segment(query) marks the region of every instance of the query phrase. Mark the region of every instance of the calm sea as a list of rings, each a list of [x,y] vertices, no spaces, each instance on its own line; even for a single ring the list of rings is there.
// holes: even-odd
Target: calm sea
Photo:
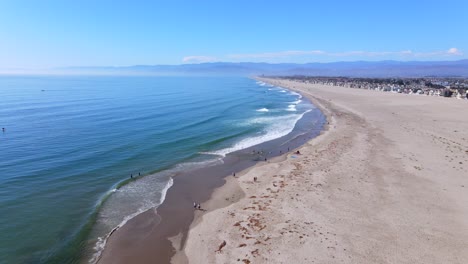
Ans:
[[[171,178],[177,171],[217,163],[225,154],[288,135],[305,113],[318,110],[296,93],[247,78],[233,77],[54,77],[1,76],[0,81],[0,127],[6,131],[0,131],[0,263],[79,263],[86,251],[100,252],[108,233],[134,216],[161,203],[165,192],[172,184]]]

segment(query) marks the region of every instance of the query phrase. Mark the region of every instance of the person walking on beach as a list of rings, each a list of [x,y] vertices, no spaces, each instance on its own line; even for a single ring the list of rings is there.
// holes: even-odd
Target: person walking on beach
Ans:
[[[197,209],[197,203],[194,202],[193,205],[194,208]]]
[[[131,174],[131,179],[133,179],[133,174]]]

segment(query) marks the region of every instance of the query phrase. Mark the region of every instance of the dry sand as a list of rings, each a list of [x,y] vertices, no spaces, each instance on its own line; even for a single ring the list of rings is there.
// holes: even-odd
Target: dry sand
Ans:
[[[468,138],[467,101],[435,97],[396,94],[321,85],[315,85],[283,80],[269,80],[269,82],[299,91],[322,108],[330,123],[327,131],[300,148],[301,155],[288,154],[283,160],[259,164],[234,178],[230,177],[227,184],[215,191],[211,199],[202,205],[208,212],[197,212],[183,251],[179,251],[173,259],[174,263],[462,263],[468,263]],[[258,183],[252,180],[258,176]],[[231,203],[232,198],[239,200]]]

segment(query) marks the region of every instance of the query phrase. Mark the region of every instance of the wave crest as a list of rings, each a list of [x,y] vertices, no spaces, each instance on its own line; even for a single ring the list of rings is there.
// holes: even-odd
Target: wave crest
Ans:
[[[293,131],[296,124],[303,116],[305,114],[312,110],[308,110],[301,114],[296,114],[288,115],[277,117],[271,117],[253,118],[248,122],[252,124],[259,123],[265,123],[269,124],[269,125],[262,135],[246,138],[238,142],[231,147],[226,148],[216,151],[209,153],[213,155],[225,156],[230,153],[247,148],[269,141],[285,136]]]

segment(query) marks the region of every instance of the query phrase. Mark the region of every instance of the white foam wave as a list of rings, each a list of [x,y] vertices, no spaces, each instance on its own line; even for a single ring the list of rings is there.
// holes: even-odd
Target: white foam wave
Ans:
[[[302,100],[297,100],[289,103],[296,105],[302,102]]]
[[[166,185],[164,189],[163,189],[161,193],[161,197],[159,203],[159,205],[163,203],[166,197],[167,192],[173,185],[173,179],[171,178],[169,178],[169,180]]]
[[[95,252],[89,262],[90,263],[97,263],[101,255],[103,250],[104,250],[109,237],[116,231],[124,225],[130,220],[136,216],[148,210],[149,209],[141,208],[134,213],[125,217],[121,223],[110,231],[106,236],[102,237],[98,237],[97,241],[94,247],[93,248]]]
[[[294,91],[292,91],[280,86],[275,86],[276,89],[280,91],[279,92],[285,93],[288,92],[292,95],[294,95],[298,97],[298,99],[302,99],[303,97],[302,95]]]
[[[243,149],[247,148],[269,141],[285,136],[293,131],[294,128],[297,121],[301,119],[303,115],[312,110],[308,110],[301,114],[296,114],[288,115],[277,117],[267,117],[255,118],[249,121],[251,124],[258,123],[265,123],[269,125],[264,132],[260,135],[244,139],[238,142],[231,147],[212,152],[215,155],[224,156],[230,153]]]
[[[258,109],[255,111],[260,112],[267,112],[270,110],[266,108],[260,108],[262,109]]]
[[[222,158],[215,158],[217,159],[212,159],[204,161],[194,162],[189,162],[181,163],[175,166],[175,171],[184,171],[188,169],[194,169],[206,167],[211,166],[218,164],[222,164],[223,162]],[[211,155],[215,155],[214,154],[207,152],[199,152],[199,154]]]
[[[288,111],[297,111],[296,106],[295,104],[292,104],[287,106],[289,107],[285,110]]]
[[[156,208],[155,204],[151,203],[147,203],[142,206],[135,212],[131,214],[126,216],[122,221],[107,234],[103,237],[98,237],[94,247],[94,254],[88,262],[93,264],[98,262],[109,238],[113,233],[123,226],[130,220],[142,213],[152,208]],[[169,180],[166,185],[161,192],[161,196],[159,200],[158,205],[162,204],[165,199],[168,190],[172,187],[173,183],[173,179],[169,177]],[[116,189],[113,189],[112,192],[116,192]]]
[[[298,99],[302,99],[302,95],[296,92],[292,91],[289,92],[293,95],[299,96],[298,97]]]

